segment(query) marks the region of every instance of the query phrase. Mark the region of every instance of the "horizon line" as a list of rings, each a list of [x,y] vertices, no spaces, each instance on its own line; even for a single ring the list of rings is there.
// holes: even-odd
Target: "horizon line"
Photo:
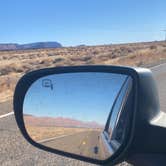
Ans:
[[[13,44],[18,45],[23,45],[37,43],[49,43],[54,42],[58,43],[62,45],[62,48],[65,47],[63,48],[68,47],[77,47],[81,46],[79,47],[83,46],[82,47],[86,46],[84,47],[89,46],[97,46],[112,45],[118,45],[133,44],[146,43],[161,42],[165,42],[165,40],[149,40],[145,41],[141,41],[121,42],[108,43],[94,44],[83,44],[85,43],[74,45],[64,45],[61,43],[57,41],[44,41],[28,42],[23,43],[17,42],[0,42],[0,45],[11,45],[9,44],[13,45],[11,44],[15,45]]]

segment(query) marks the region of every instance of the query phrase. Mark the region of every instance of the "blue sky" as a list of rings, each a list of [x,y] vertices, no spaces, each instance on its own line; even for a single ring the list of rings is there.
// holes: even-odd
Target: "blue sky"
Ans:
[[[59,117],[70,118],[79,120],[84,121],[94,121],[100,124],[105,125],[107,119],[115,98],[126,78],[126,75],[115,74],[109,73],[76,73],[72,74],[66,74],[52,75],[42,78],[38,80],[31,86],[26,95],[24,101],[23,110],[24,114],[30,114],[35,116],[52,117]],[[50,88],[42,86],[42,80],[46,79],[51,80],[53,86],[53,90]]]
[[[117,43],[162,40],[164,39],[164,32],[160,31],[166,28],[166,0],[57,0],[9,0],[1,0],[0,5],[0,43],[25,43],[41,41],[57,41],[66,46],[71,46],[83,44],[92,45]]]

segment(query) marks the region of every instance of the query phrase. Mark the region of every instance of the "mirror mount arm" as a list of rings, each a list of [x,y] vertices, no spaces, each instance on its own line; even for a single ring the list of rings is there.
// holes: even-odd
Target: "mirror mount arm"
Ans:
[[[158,94],[157,87],[152,74],[150,71],[142,70],[137,73],[139,73],[138,102],[137,114],[135,122],[134,136],[131,144],[128,150],[128,156],[131,157],[137,154],[149,154],[153,153],[158,154],[166,154],[166,146],[165,142],[166,138],[166,114],[160,111],[159,100]]]

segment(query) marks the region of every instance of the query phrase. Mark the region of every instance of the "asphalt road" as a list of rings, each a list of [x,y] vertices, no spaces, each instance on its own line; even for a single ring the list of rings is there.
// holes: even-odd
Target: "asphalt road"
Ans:
[[[53,139],[54,140],[50,140],[42,142],[43,145],[53,148],[58,149],[76,154],[97,159],[104,159],[102,148],[100,142],[100,135],[101,131],[83,131],[85,132],[81,132],[59,138],[58,137]]]
[[[68,165],[77,166],[92,165],[86,163],[71,159],[48,153],[45,152],[35,148],[25,141],[17,127],[15,120],[13,115],[11,115],[0,119],[0,165],[3,166],[23,166],[21,165],[27,166],[31,166],[35,165],[40,166],[48,166],[46,165],[53,166],[63,166]],[[157,67],[154,67],[152,70],[153,73],[157,83],[159,94],[161,109],[162,111],[166,112],[166,64],[164,64]],[[0,115],[6,113],[11,112],[12,110],[11,102],[7,102],[6,104],[0,105]],[[120,165],[124,165],[128,166],[128,164],[123,164]]]
[[[10,100],[5,102],[0,103],[0,115],[3,115],[8,113],[12,111],[12,101]]]

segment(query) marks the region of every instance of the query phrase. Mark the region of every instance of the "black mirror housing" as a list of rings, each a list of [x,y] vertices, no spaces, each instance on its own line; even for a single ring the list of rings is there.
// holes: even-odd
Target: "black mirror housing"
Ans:
[[[44,69],[39,70],[31,72],[22,77],[18,83],[15,90],[14,99],[13,103],[14,107],[15,117],[19,128],[21,132],[27,141],[36,147],[46,151],[80,160],[96,164],[108,165],[106,164],[112,165],[118,163],[122,161],[128,157],[134,154],[147,152],[161,152],[166,151],[166,145],[162,145],[166,139],[166,134],[162,135],[165,130],[165,123],[162,123],[162,125],[158,126],[159,121],[165,116],[160,112],[159,106],[159,102],[157,90],[151,71],[147,69],[139,68],[134,68],[118,66],[75,66],[73,67],[60,67]],[[130,76],[133,80],[133,99],[131,104],[133,105],[132,109],[131,120],[129,128],[129,133],[126,138],[122,145],[111,157],[105,160],[98,160],[69,153],[49,148],[37,143],[31,139],[26,130],[23,118],[23,104],[25,95],[30,86],[38,79],[45,76],[52,74],[67,73],[71,73],[75,72],[101,72],[121,74],[125,74]],[[160,146],[155,145],[156,138],[161,140],[159,142]],[[157,116],[162,118],[158,118],[156,121]],[[159,135],[157,137],[155,132]]]

